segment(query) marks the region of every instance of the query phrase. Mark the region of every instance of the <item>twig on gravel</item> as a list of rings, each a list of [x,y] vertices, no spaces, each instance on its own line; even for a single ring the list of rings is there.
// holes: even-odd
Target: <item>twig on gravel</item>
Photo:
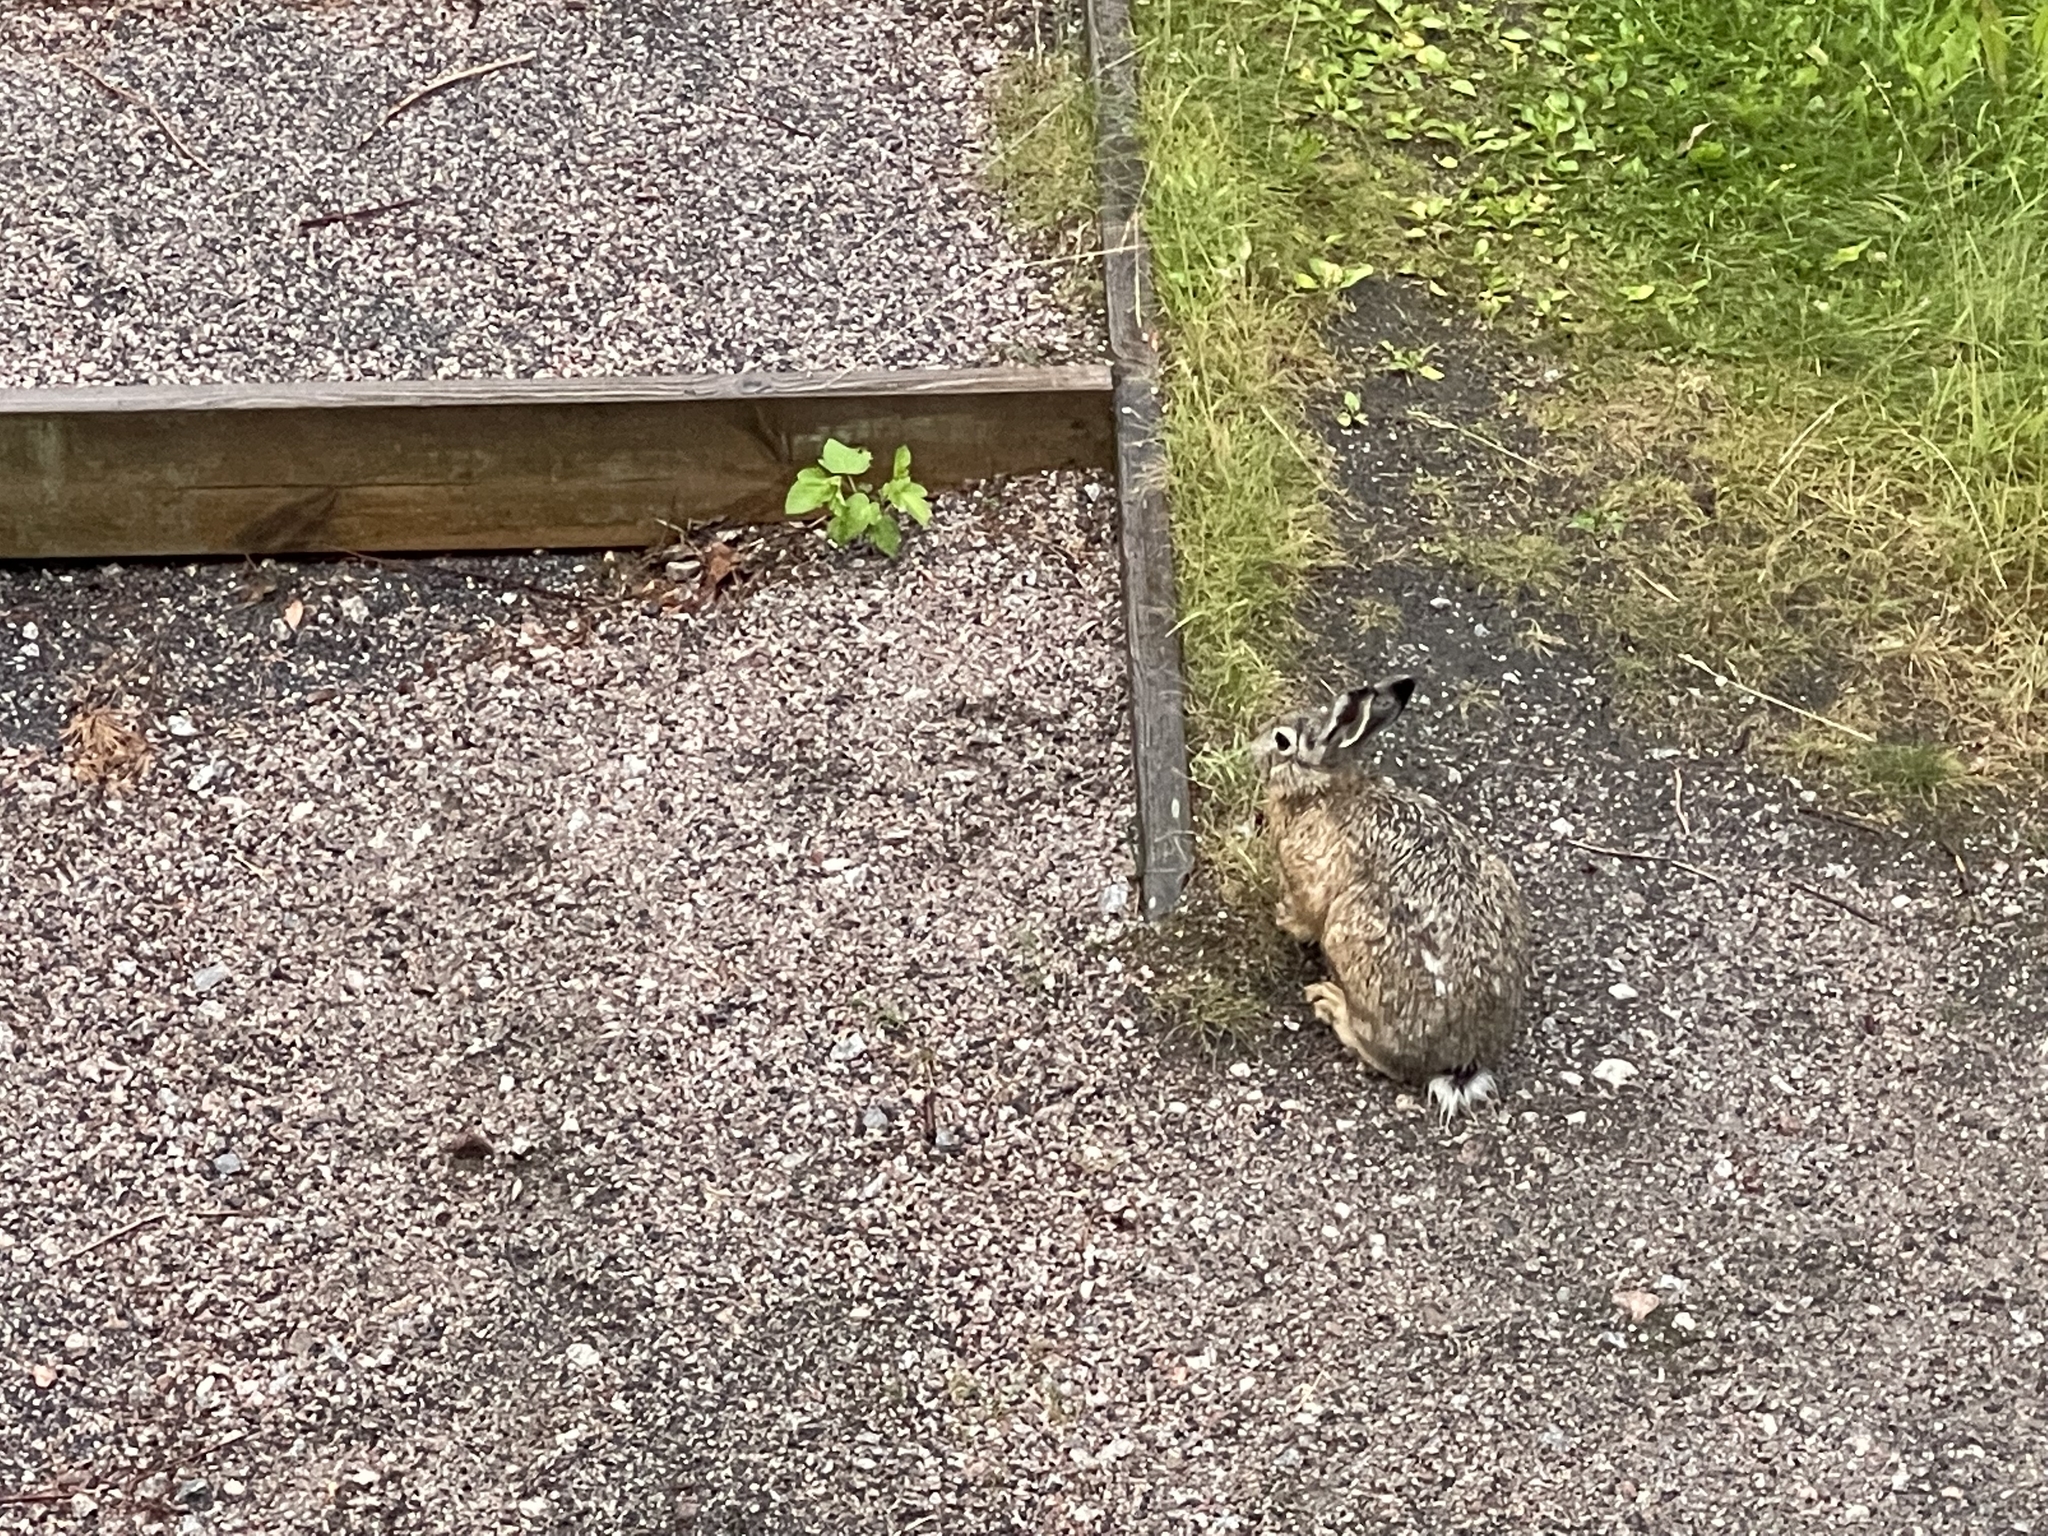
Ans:
[[[729,113],[752,118],[783,129],[790,133],[814,140],[817,136],[814,132],[779,116],[740,106],[727,106],[720,109]]]
[[[1966,898],[1974,898],[1978,891],[1977,882],[1970,872],[1960,849],[1946,837],[1937,838],[1939,846],[1949,855],[1957,874],[1960,894]]]
[[[384,204],[312,216],[298,220],[299,231],[305,232],[341,223],[371,218],[416,206],[424,200],[422,196],[415,196]]]
[[[1805,719],[1837,731],[1865,744],[1876,744],[1875,736],[1792,703],[1776,696],[1748,686],[1720,672],[1687,653],[1680,653],[1678,659],[1713,678],[1718,685],[1730,687],[1747,696],[1788,711]]]
[[[64,59],[63,64],[92,81],[119,99],[143,110],[157,123],[180,153],[210,175],[213,168],[192,147],[154,104],[149,99],[110,80],[76,60]]]
[[[1565,837],[1562,842],[1592,854],[1628,860],[1664,863],[1712,881],[1726,889],[1730,888],[1728,879],[1714,870],[1671,856],[1642,851],[1616,848]],[[1886,926],[1883,920],[1857,904],[1831,894],[1790,876],[1784,876],[1786,883],[1799,891],[1836,907],[1880,929]]]
[[[1682,768],[1674,764],[1673,771],[1672,799],[1675,816],[1682,835],[1689,838],[1691,834],[1691,828],[1684,809],[1683,798],[1684,782]]]
[[[237,850],[230,849],[231,856],[258,877],[267,883],[276,881],[276,871],[259,865]]]
[[[1794,878],[1786,877],[1789,885],[1806,894],[1838,908],[1881,930],[1886,926],[1883,920],[1863,907]]]
[[[250,1438],[256,1431],[250,1427],[210,1443],[199,1451],[193,1460],[202,1460]]]
[[[1793,808],[1801,814],[1837,823],[1878,835],[1891,836],[1896,833],[1896,829],[1873,819],[1822,806],[1797,803]]]
[[[146,1227],[180,1214],[189,1214],[197,1218],[217,1219],[250,1215],[247,1211],[230,1209],[206,1210],[184,1213],[174,1209],[166,1209],[136,1219],[98,1238],[58,1260],[58,1267],[67,1266],[103,1247]]]
[[[1726,889],[1729,883],[1724,876],[1708,868],[1671,856],[1643,851],[1622,849],[1566,838],[1564,842],[1568,845],[1597,855],[1642,862],[1661,862],[1712,881]]]
[[[388,109],[380,120],[355,147],[359,150],[367,146],[386,125],[417,104],[457,84],[504,70],[532,63],[537,57],[536,50],[455,71],[440,77],[417,89]]]

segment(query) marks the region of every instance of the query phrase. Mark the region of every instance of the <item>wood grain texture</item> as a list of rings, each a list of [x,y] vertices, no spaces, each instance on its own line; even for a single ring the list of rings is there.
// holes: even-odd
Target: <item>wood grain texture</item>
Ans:
[[[83,387],[56,389],[0,389],[0,415],[297,409],[320,407],[340,409],[459,405],[633,404],[669,401],[810,399],[855,396],[1020,394],[1109,391],[1113,370],[1103,363],[1041,367],[938,368],[907,370],[853,369],[622,378],[481,379],[323,382],[245,385]]]
[[[1158,920],[1176,909],[1193,868],[1194,854],[1184,712],[1184,687],[1157,368],[1157,328],[1142,215],[1144,167],[1137,135],[1138,108],[1135,48],[1127,0],[1087,0],[1090,70],[1096,98],[1106,298],[1113,365],[1123,590],[1138,818],[1141,909],[1146,920]]]
[[[273,389],[122,391],[118,408],[99,392],[17,392],[0,411],[0,559],[39,559],[295,552],[603,547],[653,543],[667,524],[775,517],[795,468],[814,459],[827,435],[887,453],[907,442],[919,480],[934,488],[995,475],[1114,464],[1110,372],[1091,368],[640,381],[450,381],[446,384],[290,386]],[[93,396],[75,410],[60,405],[79,394]],[[13,409],[26,394],[45,409]]]

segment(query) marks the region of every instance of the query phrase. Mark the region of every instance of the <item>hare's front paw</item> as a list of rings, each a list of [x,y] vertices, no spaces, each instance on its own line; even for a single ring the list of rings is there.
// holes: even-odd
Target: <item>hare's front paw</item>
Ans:
[[[1304,989],[1304,999],[1309,1003],[1318,1019],[1333,1029],[1343,1039],[1348,1031],[1348,1002],[1340,986],[1332,982],[1325,981],[1311,984]]]
[[[1326,981],[1312,984],[1305,988],[1304,996],[1320,1021],[1330,1027],[1340,1042],[1355,1055],[1377,1068],[1377,1064],[1352,1020],[1347,996],[1339,984]]]

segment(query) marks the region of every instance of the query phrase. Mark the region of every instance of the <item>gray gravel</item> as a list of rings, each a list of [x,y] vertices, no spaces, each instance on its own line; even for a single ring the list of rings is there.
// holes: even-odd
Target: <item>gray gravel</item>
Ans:
[[[0,386],[591,375],[1067,360],[1096,353],[1096,324],[1056,301],[1057,274],[1003,230],[976,176],[987,149],[984,92],[1023,6],[964,0],[638,4],[623,0],[466,4],[290,5],[207,3],[6,8],[0,15],[0,348]],[[460,83],[377,125],[410,92],[453,71],[530,53],[533,62]],[[303,229],[300,222],[397,204],[387,212]],[[74,62],[155,108],[117,98]]]
[[[1150,1025],[1134,956],[1115,562],[1103,490],[1068,478],[941,502],[934,532],[894,565],[749,533],[752,584],[697,618],[625,562],[561,559],[0,570],[0,1481],[0,1530],[1319,1532],[2044,1531],[2048,846],[2016,824],[1937,845],[1839,820],[1823,796],[1746,765],[1644,743],[1616,724],[1601,666],[1404,550],[1402,489],[1418,466],[1488,495],[1477,469],[1391,410],[1345,441],[1366,522],[1312,606],[1321,676],[1416,665],[1428,679],[1386,762],[1469,813],[1513,858],[1538,916],[1544,997],[1496,1110],[1450,1134],[1305,1022],[1295,977],[1275,978],[1273,1038],[1244,1060],[1190,1058]],[[66,757],[125,737],[64,732],[82,709],[126,718],[153,756],[132,786],[80,784]]]
[[[1376,572],[1410,615],[1377,653],[1432,672],[1391,761],[1472,813],[1511,853],[1540,913],[1546,996],[1496,1113],[1445,1137],[1416,1102],[1360,1072],[1283,988],[1270,1047],[1239,1061],[1192,1059],[1158,1037],[1134,988],[1115,564],[1101,491],[1066,479],[945,504],[895,566],[753,541],[754,587],[692,620],[590,559],[0,572],[11,687],[0,763],[0,1415],[0,1529],[539,1531],[1625,1531],[2040,1530],[2043,1498],[2043,1031],[2000,987],[2037,992],[2048,857],[2003,833],[1966,849],[1976,894],[1898,840],[1804,815],[1798,791],[1733,766],[1652,756],[1604,718],[1596,668],[1504,648],[1513,613],[1421,569]],[[134,713],[156,760],[112,799],[68,779],[59,726],[78,694]],[[1460,712],[1461,683],[1502,667],[1550,684]],[[1727,880],[1575,850],[1578,840],[1668,852]],[[1688,774],[1688,839],[1665,826],[1672,767]],[[1795,880],[1872,911],[1874,924],[1797,890]]]

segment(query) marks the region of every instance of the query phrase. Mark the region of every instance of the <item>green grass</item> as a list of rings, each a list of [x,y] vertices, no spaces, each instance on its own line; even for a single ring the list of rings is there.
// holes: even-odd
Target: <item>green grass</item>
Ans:
[[[1413,272],[1505,323],[1547,332],[1564,344],[1581,382],[1549,415],[1599,493],[1596,506],[1509,534],[1450,526],[1444,545],[1500,579],[1533,582],[1629,645],[1632,671],[1668,684],[1678,655],[1697,655],[1767,691],[1789,691],[1891,744],[1939,743],[1975,781],[2048,768],[2048,497],[2042,478],[2048,378],[2048,4],[2021,25],[1980,4],[1889,5],[1886,0],[1604,0],[1532,11],[1394,0],[1139,0],[1150,224],[1168,321],[1169,440],[1200,777],[1232,820],[1246,796],[1231,750],[1271,700],[1289,654],[1292,595],[1318,548],[1323,470],[1302,414],[1327,372],[1313,330],[1325,312],[1309,278],[1372,260]],[[1376,367],[1428,367],[1390,352]]]
[[[1411,269],[1494,316],[1561,337],[1584,382],[1547,423],[1578,440],[1585,468],[1609,484],[1595,519],[1526,529],[1519,550],[1492,536],[1473,545],[1496,564],[1542,565],[1557,594],[1595,593],[1582,611],[1651,661],[1693,652],[1767,689],[1798,686],[1833,714],[1906,750],[1927,741],[1961,754],[1966,777],[2036,774],[2048,763],[2048,281],[2048,4],[2005,18],[1994,4],[1866,0],[1610,0],[1521,11],[1513,23],[1491,6],[1306,1],[1268,6],[1268,28],[1288,38],[1288,107],[1321,138],[1318,173]],[[1865,772],[1916,794],[1926,773]],[[1687,494],[1681,478],[1714,483],[1710,505]]]
[[[1007,65],[992,96],[996,151],[987,176],[1020,226],[1038,233],[1047,245],[1075,258],[1071,264],[1079,271],[1094,271],[1098,187],[1095,149],[1094,106],[1082,66],[1066,51],[1019,55]]]
[[[1207,864],[1230,882],[1257,882],[1256,853],[1241,829],[1253,795],[1242,744],[1276,705],[1297,634],[1294,611],[1302,578],[1327,548],[1326,456],[1305,425],[1308,400],[1329,374],[1318,331],[1347,272],[1335,244],[1311,233],[1301,214],[1311,197],[1315,140],[1274,110],[1274,84],[1285,62],[1260,8],[1201,0],[1188,6],[1152,0],[1135,11],[1143,48],[1141,127],[1147,150],[1146,210],[1157,296],[1166,321],[1162,375],[1178,587],[1199,825]],[[996,93],[999,152],[993,175],[1022,219],[1042,229],[1073,228],[1095,208],[1085,84],[1077,61],[1059,55],[1014,64]]]
[[[1178,579],[1198,779],[1209,793],[1212,815],[1234,820],[1248,798],[1238,751],[1246,735],[1274,705],[1295,632],[1294,609],[1300,581],[1325,546],[1327,469],[1320,446],[1303,430],[1309,394],[1328,374],[1317,330],[1329,307],[1322,291],[1297,287],[1296,277],[1328,254],[1308,237],[1301,219],[1312,143],[1273,111],[1272,80],[1282,60],[1255,7],[1153,0],[1133,12],[1142,50],[1142,133],[1147,153],[1146,215],[1159,302],[1168,322],[1162,374]]]
[[[1646,683],[1669,682],[1687,654],[1767,692],[1785,692],[1888,745],[1936,744],[1975,782],[2048,767],[2048,130],[2048,5],[2005,19],[1981,0],[1604,0],[1531,9],[1405,0],[1138,0],[1150,232],[1166,321],[1167,430],[1196,757],[1213,856],[1249,800],[1239,743],[1275,699],[1292,651],[1294,596],[1323,543],[1326,469],[1304,414],[1330,373],[1316,338],[1331,285],[1369,260],[1414,273],[1501,323],[1547,333],[1564,347],[1578,383],[1545,414],[1572,467],[1601,487],[1592,504],[1511,529],[1446,526],[1439,548],[1504,584],[1534,585],[1628,645],[1627,665]],[[999,99],[1000,179],[1024,216],[1084,252],[1094,211],[1090,111],[1077,66],[1058,56],[1021,65]],[[1428,367],[1390,352],[1371,367]]]

